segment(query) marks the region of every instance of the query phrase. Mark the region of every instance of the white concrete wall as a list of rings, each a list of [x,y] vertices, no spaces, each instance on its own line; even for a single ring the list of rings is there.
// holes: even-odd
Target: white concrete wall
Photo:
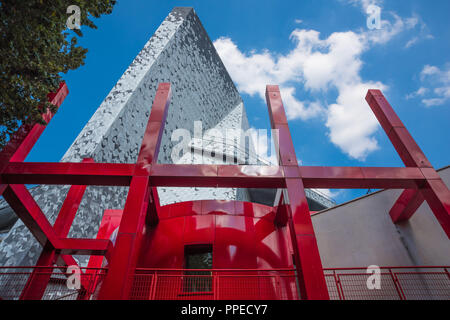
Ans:
[[[324,268],[366,267],[370,265],[387,266],[413,266],[450,265],[450,241],[442,229],[426,202],[422,205],[410,220],[399,224],[393,224],[388,212],[402,191],[403,190],[384,190],[319,213],[314,215],[312,219]],[[450,166],[438,172],[448,187],[450,184]]]

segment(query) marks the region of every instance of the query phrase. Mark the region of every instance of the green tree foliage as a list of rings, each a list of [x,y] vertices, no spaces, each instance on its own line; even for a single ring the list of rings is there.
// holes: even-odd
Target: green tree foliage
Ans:
[[[0,150],[22,123],[38,122],[44,124],[41,114],[49,108],[56,111],[47,101],[47,93],[56,91],[62,79],[62,74],[79,67],[84,64],[87,49],[77,45],[77,37],[83,36],[80,29],[69,30],[65,24],[73,12],[67,13],[67,9],[71,4],[80,7],[80,25],[92,28],[97,28],[91,20],[102,15],[111,13],[116,0],[0,0]]]

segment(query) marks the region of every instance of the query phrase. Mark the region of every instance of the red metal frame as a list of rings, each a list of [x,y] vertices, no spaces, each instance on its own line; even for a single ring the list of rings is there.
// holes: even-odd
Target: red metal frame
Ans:
[[[284,201],[277,206],[275,224],[287,224],[290,232],[302,299],[328,299],[329,297],[304,188],[389,188],[406,189],[390,212],[393,222],[409,219],[422,202],[426,200],[445,232],[450,238],[450,192],[379,90],[369,90],[366,99],[405,164],[406,168],[344,167],[310,167],[298,166],[295,152],[278,86],[267,86],[266,96],[272,128],[279,130],[279,166],[194,165],[156,164],[159,148],[170,101],[170,83],[162,83],[158,87],[136,164],[95,163],[87,160],[80,163],[24,163],[23,161],[44,129],[42,125],[24,126],[0,154],[0,192],[44,248],[38,263],[40,267],[49,267],[56,262],[62,265],[75,264],[72,254],[103,255],[109,259],[109,270],[99,295],[99,299],[129,299],[143,230],[158,223],[159,201],[156,186],[271,188],[285,188]],[[115,246],[107,239],[67,239],[67,234],[87,185],[130,186]],[[70,190],[54,226],[50,224],[23,184],[65,184],[74,185]],[[22,298],[39,298],[44,293],[31,276]],[[67,94],[67,86],[63,83],[55,94],[49,95],[50,102],[59,106]],[[45,114],[46,122],[51,119],[52,113]]]
[[[298,299],[295,270],[290,268],[264,269],[208,269],[206,274],[204,269],[154,268],[137,268],[133,275],[133,288],[128,299],[135,300],[258,300],[291,300]],[[323,270],[331,300],[446,300],[450,299],[450,277],[447,266],[415,266],[411,267],[380,267],[381,288],[377,290],[367,289],[367,281],[371,274],[366,273],[367,268],[328,268]],[[18,298],[25,279],[35,276],[50,277],[49,285],[45,289],[42,299],[97,299],[99,290],[107,272],[107,268],[84,268],[81,277],[84,286],[78,290],[66,288],[65,270],[60,270],[56,267],[18,267],[0,267],[0,281],[7,285],[0,287],[0,297],[7,299],[14,299]],[[192,272],[201,272],[201,274],[192,274]]]

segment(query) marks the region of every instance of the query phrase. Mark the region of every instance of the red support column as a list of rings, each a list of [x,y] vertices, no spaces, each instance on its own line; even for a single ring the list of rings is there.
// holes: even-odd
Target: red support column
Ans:
[[[300,173],[291,135],[289,129],[283,104],[278,86],[267,86],[266,91],[266,96],[272,128],[278,129],[279,162],[283,169],[286,185],[286,192],[288,200],[288,211],[289,219],[288,224],[291,237],[301,294],[301,299],[316,300],[320,299],[329,300],[329,295],[324,276],[319,252],[311,219],[303,184]]]
[[[135,174],[132,179],[122,217],[115,246],[110,263],[108,273],[99,295],[99,299],[129,299],[130,292],[134,273],[136,266],[140,249],[142,233],[147,218],[149,202],[151,192],[150,185],[150,173],[151,165],[157,161],[159,149],[169,105],[171,92],[169,83],[161,83],[158,87],[152,107],[151,112],[138,157]]]
[[[450,192],[440,177],[412,137],[380,90],[369,90],[367,94],[366,99],[375,115],[406,166],[419,168],[426,180],[425,185],[418,185],[419,190],[415,192],[407,190],[403,193],[391,209],[390,214],[394,222],[409,219],[422,202],[422,197],[426,200],[446,234],[450,239]]]

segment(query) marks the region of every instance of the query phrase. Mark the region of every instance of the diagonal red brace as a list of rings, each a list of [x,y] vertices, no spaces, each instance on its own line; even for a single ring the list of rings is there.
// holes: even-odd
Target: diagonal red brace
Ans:
[[[52,228],[59,237],[66,237],[69,231],[84,194],[86,186],[75,185],[70,187],[63,204]],[[52,268],[35,268],[29,277],[27,283],[22,292],[20,299],[23,300],[41,300],[52,274],[53,270]],[[74,258],[69,255],[61,254],[57,253],[55,249],[48,242],[43,248],[41,254],[36,263],[36,266],[41,267],[51,267],[55,264],[64,267],[60,269],[65,273],[65,266],[78,265]],[[81,161],[84,163],[92,163],[93,159],[88,158]],[[83,276],[82,281],[82,286],[86,287],[85,279]]]
[[[380,90],[369,90],[367,94],[366,99],[378,120],[404,163],[408,167],[416,167],[421,171],[426,181],[418,183],[420,190],[416,191],[412,190],[405,190],[396,202],[390,211],[393,222],[403,221],[410,218],[425,199],[448,237],[450,238],[450,191],[440,177],[410,134],[397,115]]]
[[[426,200],[423,196],[421,191],[414,189],[405,189],[396,201],[389,213],[393,222],[398,222],[405,221],[409,220],[412,216],[422,204]]]
[[[59,242],[59,237],[56,233],[44,214],[41,210],[28,190],[24,185],[9,185],[4,192],[3,196],[10,206],[38,241],[44,247],[47,243],[53,247],[57,247]]]

